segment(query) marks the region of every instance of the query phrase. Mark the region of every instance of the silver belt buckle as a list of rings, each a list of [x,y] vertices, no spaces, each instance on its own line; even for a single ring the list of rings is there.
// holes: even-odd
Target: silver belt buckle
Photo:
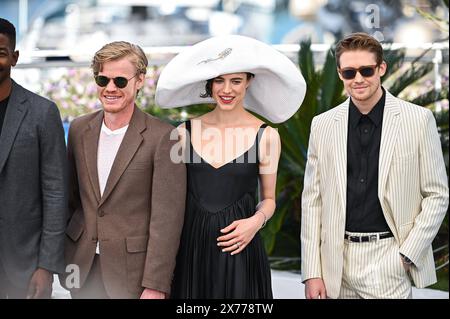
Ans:
[[[375,235],[370,235],[369,238],[369,242],[377,241],[379,236],[378,234],[373,234]]]

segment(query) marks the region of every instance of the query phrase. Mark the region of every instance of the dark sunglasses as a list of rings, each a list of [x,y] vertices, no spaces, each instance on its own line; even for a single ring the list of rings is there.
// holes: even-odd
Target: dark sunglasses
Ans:
[[[370,66],[363,66],[359,68],[349,68],[339,69],[339,71],[342,77],[347,80],[355,78],[358,71],[363,77],[369,77],[373,76],[378,65],[372,65]]]
[[[118,77],[112,78],[113,82],[114,82],[115,86],[121,89],[126,87],[128,83],[128,81],[134,78],[134,77],[139,74],[137,72],[134,76],[128,79],[124,77]],[[101,87],[106,87],[110,81],[112,79],[102,75],[98,75],[94,77],[95,79],[96,84]]]

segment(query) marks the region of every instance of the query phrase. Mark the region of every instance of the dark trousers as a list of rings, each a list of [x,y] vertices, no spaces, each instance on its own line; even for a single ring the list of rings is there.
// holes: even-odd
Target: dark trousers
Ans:
[[[100,262],[100,257],[96,254],[92,265],[88,275],[83,285],[80,289],[75,292],[71,292],[72,299],[110,299],[105,289],[102,276]]]
[[[27,287],[18,287],[12,282],[11,282],[7,276],[2,264],[1,259],[0,262],[0,299],[25,299],[27,294]]]

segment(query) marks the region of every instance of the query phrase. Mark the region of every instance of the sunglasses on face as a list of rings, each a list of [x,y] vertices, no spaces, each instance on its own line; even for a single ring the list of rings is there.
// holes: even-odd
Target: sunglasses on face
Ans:
[[[138,73],[132,77],[128,79],[124,77],[118,77],[112,78],[113,82],[115,85],[117,87],[121,89],[126,87],[128,83],[128,81],[134,78]],[[94,77],[95,79],[96,84],[101,87],[106,87],[110,81],[112,79],[102,75],[98,75]]]
[[[355,78],[358,71],[363,77],[369,77],[373,76],[378,65],[372,65],[370,66],[363,66],[359,68],[347,68],[339,69],[339,71],[342,77],[347,80]]]

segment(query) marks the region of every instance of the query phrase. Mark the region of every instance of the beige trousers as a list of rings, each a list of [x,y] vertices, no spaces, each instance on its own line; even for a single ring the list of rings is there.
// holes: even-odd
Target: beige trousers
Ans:
[[[412,297],[411,280],[403,265],[399,252],[399,247],[394,237],[368,242],[351,242],[345,239],[344,250],[344,264],[343,275],[339,299],[407,299]],[[346,232],[347,234],[355,236],[377,234],[375,233],[366,234]]]

